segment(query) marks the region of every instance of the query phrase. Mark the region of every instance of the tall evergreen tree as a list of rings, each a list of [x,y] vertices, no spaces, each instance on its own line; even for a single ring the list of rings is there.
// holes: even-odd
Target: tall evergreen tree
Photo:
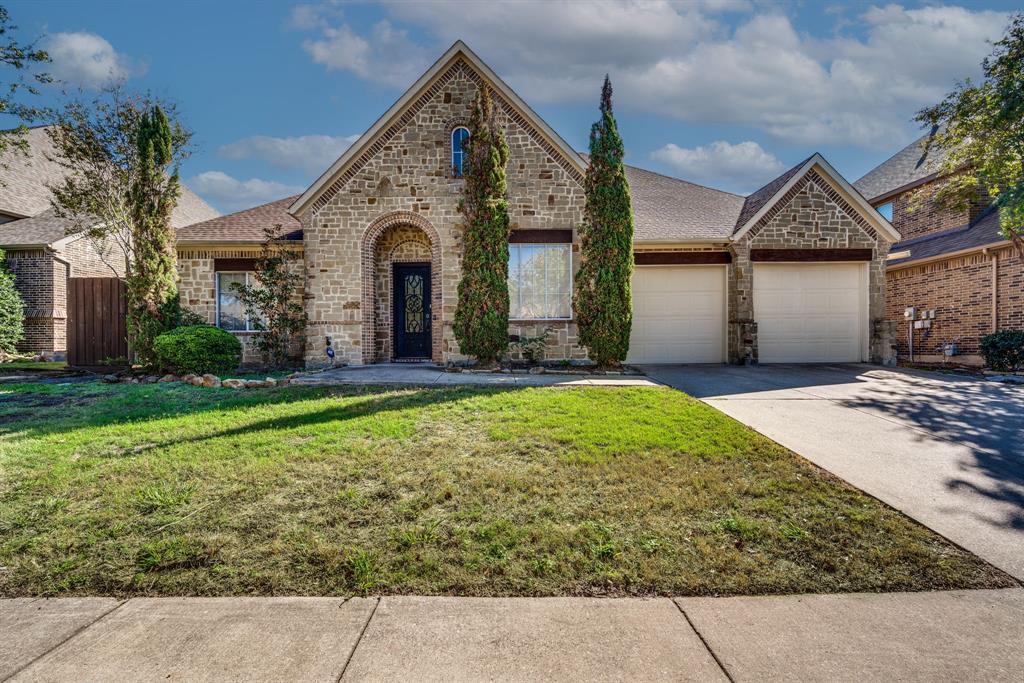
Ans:
[[[4,251],[0,248],[0,357],[6,354],[12,354],[16,349],[16,345],[23,337],[23,320],[24,308],[22,299],[15,286],[14,276],[6,266]]]
[[[458,300],[454,322],[454,332],[462,353],[474,357],[487,366],[494,363],[507,351],[509,307],[508,275],[510,224],[508,214],[506,173],[509,151],[504,134],[497,122],[491,94],[486,85],[477,94],[470,121],[470,138],[463,143],[465,166],[463,196],[460,205],[465,225],[462,276],[458,286]]]
[[[581,264],[576,276],[574,309],[579,331],[580,344],[587,348],[590,359],[602,366],[616,366],[624,361],[628,351],[632,320],[631,279],[633,268],[633,235],[634,229],[630,193],[623,162],[624,148],[612,110],[612,86],[607,75],[602,88],[600,107],[601,119],[592,125],[589,145],[590,157],[584,185],[586,202],[583,223],[580,228],[581,244]]]

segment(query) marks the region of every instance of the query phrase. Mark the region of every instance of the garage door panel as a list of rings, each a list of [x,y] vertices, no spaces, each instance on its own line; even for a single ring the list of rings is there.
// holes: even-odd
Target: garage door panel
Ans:
[[[630,347],[627,361],[631,363],[715,363],[724,361],[725,269],[720,266],[636,266],[632,283],[634,307]]]
[[[761,362],[853,362],[862,360],[862,344],[866,322],[865,299],[865,281],[862,264],[757,264],[754,271],[754,307],[758,330],[759,358]]]

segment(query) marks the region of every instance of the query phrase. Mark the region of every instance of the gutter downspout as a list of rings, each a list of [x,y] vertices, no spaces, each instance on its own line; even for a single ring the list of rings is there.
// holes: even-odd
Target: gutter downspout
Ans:
[[[982,251],[990,257],[992,267],[991,272],[991,287],[992,291],[991,298],[991,332],[996,333],[998,325],[998,254],[993,250],[987,248]]]

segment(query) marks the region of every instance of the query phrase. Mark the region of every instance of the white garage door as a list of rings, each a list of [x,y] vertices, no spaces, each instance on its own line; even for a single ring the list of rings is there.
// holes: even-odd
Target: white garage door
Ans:
[[[821,264],[754,264],[754,314],[758,327],[759,362],[768,363],[851,362],[866,360],[867,282],[866,263],[825,263]]]
[[[629,353],[627,363],[719,363],[724,361],[725,266],[636,266],[632,283],[634,311]]]

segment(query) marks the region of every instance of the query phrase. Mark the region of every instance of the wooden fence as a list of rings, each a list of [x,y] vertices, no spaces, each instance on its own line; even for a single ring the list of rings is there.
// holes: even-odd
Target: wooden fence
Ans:
[[[124,282],[116,278],[67,278],[67,365],[78,367],[102,367],[110,364],[123,365],[127,363],[128,351],[126,332],[126,292]]]

